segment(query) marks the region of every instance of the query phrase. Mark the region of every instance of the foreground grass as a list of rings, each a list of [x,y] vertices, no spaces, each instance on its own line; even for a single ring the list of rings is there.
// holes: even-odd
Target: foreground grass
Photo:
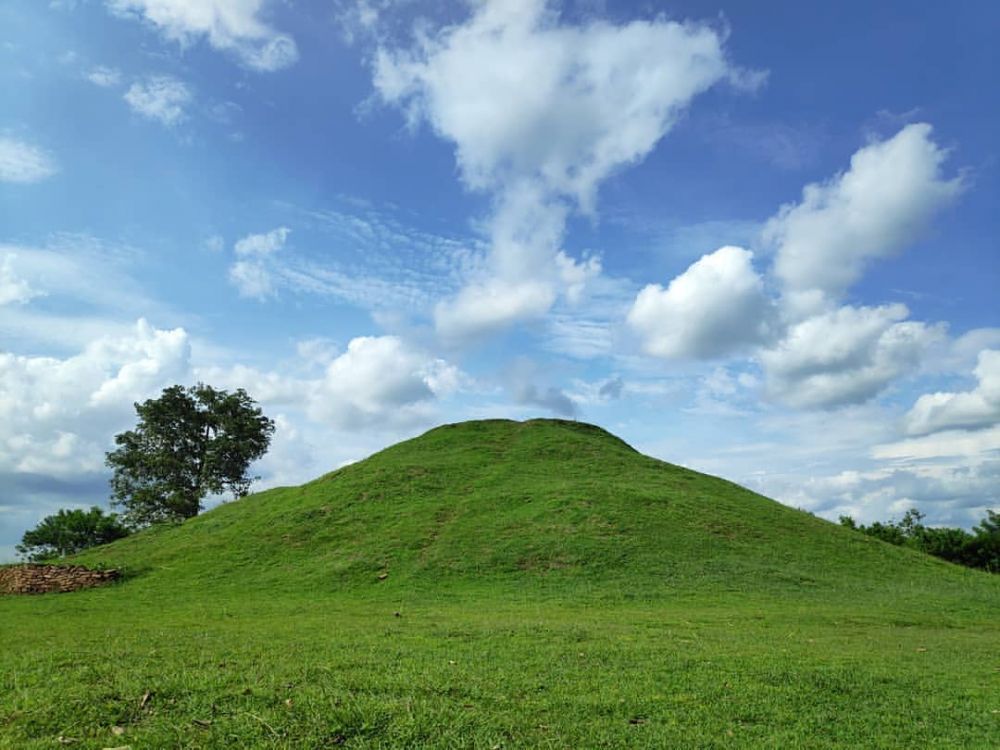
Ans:
[[[509,591],[453,591],[436,599],[383,589],[369,596],[230,593],[209,600],[191,596],[165,604],[128,582],[106,590],[32,598],[0,597],[0,747],[292,748],[885,747],[995,748],[1000,734],[1000,629],[994,601],[956,615],[902,600],[865,608],[819,598],[692,594],[643,602],[594,595],[525,596]]]

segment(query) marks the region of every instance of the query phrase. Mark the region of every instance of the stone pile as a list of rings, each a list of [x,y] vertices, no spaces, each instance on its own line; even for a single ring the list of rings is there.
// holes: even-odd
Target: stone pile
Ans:
[[[81,566],[63,565],[26,564],[0,567],[0,594],[37,594],[55,592],[66,592],[98,586],[117,580],[121,575],[118,570],[92,570]]]

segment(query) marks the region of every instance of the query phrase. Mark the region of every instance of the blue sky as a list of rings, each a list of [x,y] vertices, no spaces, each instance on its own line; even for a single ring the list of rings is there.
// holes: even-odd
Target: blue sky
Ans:
[[[995,241],[1000,103],[995,93],[997,9],[990,3],[754,3],[485,0],[474,2],[283,2],[260,0],[14,0],[0,9],[0,558],[8,557],[23,531],[58,508],[106,502],[104,455],[116,433],[133,425],[132,404],[175,382],[246,388],[279,423],[272,450],[257,468],[264,486],[301,482],[441,422],[487,417],[563,416],[599,423],[649,454],[728,478],[830,519],[847,512],[864,521],[897,517],[915,505],[934,523],[969,526],[995,506],[1000,464],[1000,268]]]

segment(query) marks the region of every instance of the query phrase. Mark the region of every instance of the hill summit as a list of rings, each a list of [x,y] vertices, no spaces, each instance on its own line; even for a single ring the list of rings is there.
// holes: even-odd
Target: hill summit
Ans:
[[[642,455],[609,432],[590,424],[550,419],[522,421],[490,420],[444,425],[298,487],[270,489],[221,506],[177,526],[155,527],[79,557],[86,562],[126,568],[140,585],[246,586],[254,583],[320,590],[371,587],[420,589],[456,583],[519,586],[527,577],[549,587],[575,584],[640,595],[705,587],[742,591],[879,586],[941,575],[964,578],[968,572],[908,550],[892,547],[778,503],[735,484]]]

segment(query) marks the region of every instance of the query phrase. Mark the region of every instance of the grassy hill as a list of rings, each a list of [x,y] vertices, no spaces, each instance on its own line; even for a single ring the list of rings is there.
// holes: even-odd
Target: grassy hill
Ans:
[[[651,459],[596,426],[555,420],[488,421],[443,426],[302,486],[270,490],[230,503],[180,525],[153,529],[78,557],[86,563],[124,567],[129,578],[109,589],[34,598],[0,597],[0,747],[490,747],[993,747],[1000,732],[1000,577],[967,570],[848,531],[722,480]]]
[[[241,587],[249,584],[321,591],[368,590],[383,574],[382,587],[406,589],[477,585],[522,587],[526,580],[548,588],[581,585],[640,596],[708,587],[729,592],[882,589],[946,580],[959,587],[980,577],[912,551],[892,547],[775,502],[729,482],[643,456],[615,436],[590,424],[557,420],[490,420],[443,426],[299,487],[274,489],[220,507],[182,525],[151,530],[80,557],[88,563],[122,567],[140,576],[143,585]]]

